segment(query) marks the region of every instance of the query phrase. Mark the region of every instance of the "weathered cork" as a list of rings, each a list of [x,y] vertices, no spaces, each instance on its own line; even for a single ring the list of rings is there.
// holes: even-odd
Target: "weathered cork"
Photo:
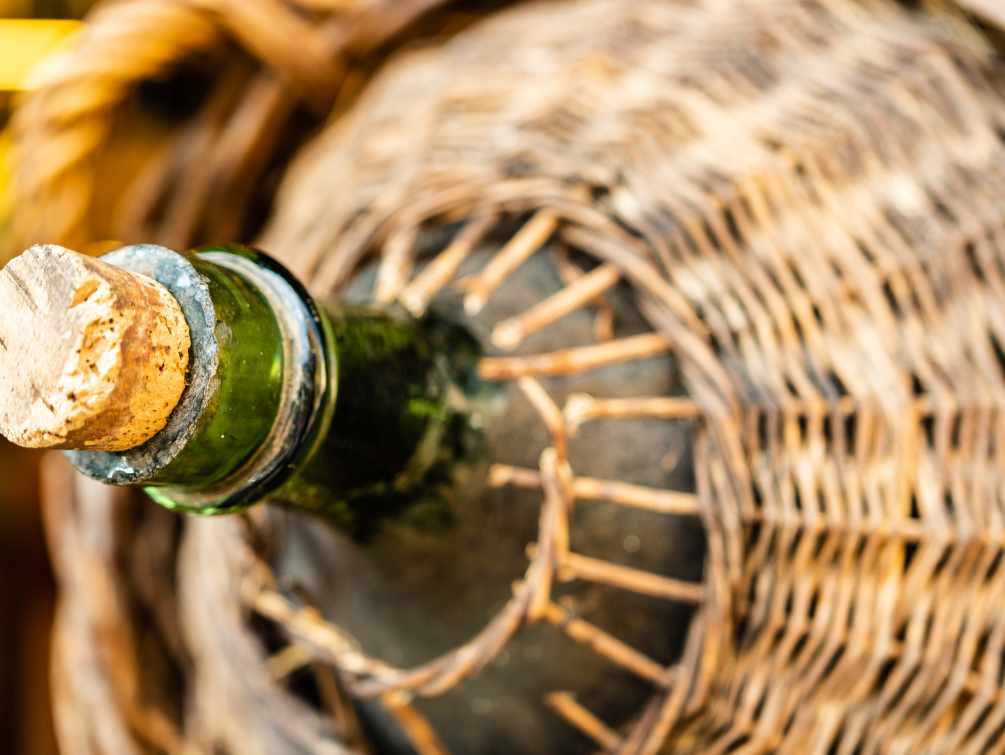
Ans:
[[[19,446],[119,451],[139,446],[163,428],[184,390],[189,357],[190,332],[178,303],[163,286],[149,278],[54,245],[35,245],[0,269],[0,433]]]

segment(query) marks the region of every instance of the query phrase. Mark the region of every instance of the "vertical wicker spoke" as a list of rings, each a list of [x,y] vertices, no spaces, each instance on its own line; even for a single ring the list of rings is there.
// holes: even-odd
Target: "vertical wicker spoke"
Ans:
[[[609,342],[525,357],[488,357],[481,360],[478,371],[485,380],[505,380],[528,376],[567,375],[633,360],[646,358],[669,352],[672,348],[671,343],[664,337],[655,333],[649,333]]]
[[[594,332],[594,340],[599,341],[606,341],[614,338],[614,332],[615,318],[614,309],[605,296],[601,293],[589,304],[595,309]],[[586,273],[571,261],[567,246],[561,245],[556,248],[553,254],[558,272],[563,281],[567,285],[572,284]]]
[[[700,509],[697,496],[693,494],[670,491],[615,481],[577,476],[572,481],[572,492],[576,499],[609,501],[614,504],[647,510],[662,514],[685,515],[698,515]],[[509,485],[525,488],[541,488],[542,482],[538,470],[507,465],[496,464],[491,467],[488,479],[490,485],[498,487]]]
[[[467,284],[468,292],[464,301],[465,310],[470,314],[475,314],[480,311],[491,295],[507,277],[541,247],[553,233],[558,225],[558,218],[551,210],[542,210],[533,216],[492,259],[483,271]]]
[[[619,270],[613,265],[605,264],[582,276],[555,294],[539,303],[526,312],[498,323],[493,330],[491,337],[493,343],[500,348],[512,349],[519,345],[525,338],[585,305],[602,293],[616,285],[621,276]]]
[[[270,589],[249,589],[247,597],[250,607],[260,615],[290,628],[291,633],[298,637],[303,643],[324,651],[346,673],[364,676],[385,676],[397,674],[398,670],[386,664],[371,659],[360,652],[357,645],[343,633],[325,621],[316,610],[295,607],[281,594]]]
[[[501,487],[509,485],[533,489],[540,489],[542,485],[541,477],[539,471],[531,468],[500,464],[495,464],[490,467],[488,478],[488,485],[495,487]]]
[[[403,305],[415,316],[420,316],[425,310],[430,300],[453,279],[461,265],[496,222],[496,216],[488,214],[470,220],[445,249],[441,252],[404,288],[399,297]]]
[[[551,599],[552,584],[556,565],[565,559],[569,551],[569,514],[573,503],[569,491],[569,467],[553,446],[542,451],[540,465],[544,499],[540,516],[538,545],[528,545],[528,550],[540,549],[539,553],[531,556],[532,562],[542,565],[538,571],[538,582],[527,609],[528,620],[537,621],[543,616]]]
[[[572,431],[587,422],[599,419],[626,419],[653,418],[674,420],[699,418],[702,414],[701,408],[693,400],[682,397],[648,397],[613,399],[598,399],[586,394],[573,394],[567,400],[563,411]]]
[[[564,417],[561,411],[540,383],[532,378],[524,377],[517,382],[521,390],[540,415],[551,436],[558,458],[564,460],[567,456],[567,450],[566,427]]]
[[[556,692],[549,695],[546,699],[546,703],[556,714],[608,752],[618,751],[622,744],[622,740],[620,736],[575,700],[571,693],[565,692]]]
[[[650,596],[688,603],[700,603],[704,597],[704,586],[700,584],[674,579],[570,552],[560,566],[558,573],[559,579],[566,581],[580,580],[598,583]]]
[[[626,669],[662,688],[667,686],[673,670],[668,669],[585,620],[574,616],[558,604],[550,603],[544,614],[545,620],[562,631],[573,640],[587,646],[614,664]]]
[[[699,515],[700,509],[699,499],[695,494],[663,490],[629,483],[585,477],[576,477],[573,483],[573,493],[578,498],[593,500],[606,500],[619,505],[648,510],[663,514],[682,515]]]
[[[395,299],[408,280],[414,261],[414,248],[418,230],[414,225],[410,224],[403,229],[393,234],[388,242],[378,270],[375,293],[375,300],[378,305],[386,305]]]
[[[327,711],[331,718],[339,735],[345,740],[347,747],[359,749],[363,752],[368,752],[368,745],[355,709],[349,699],[332,665],[314,662],[311,667],[323,710]]]
[[[269,672],[273,679],[278,680],[285,678],[299,669],[311,664],[314,660],[314,652],[306,646],[298,643],[292,643],[268,658],[266,664]]]
[[[413,706],[409,703],[406,695],[398,692],[389,692],[381,697],[383,704],[406,734],[411,744],[419,755],[449,755],[448,751],[433,728],[425,717]]]

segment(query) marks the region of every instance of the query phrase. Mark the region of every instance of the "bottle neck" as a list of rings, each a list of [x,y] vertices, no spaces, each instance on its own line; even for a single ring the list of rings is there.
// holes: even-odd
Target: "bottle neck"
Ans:
[[[157,247],[132,247],[104,259],[153,276],[178,298],[192,331],[192,361],[188,387],[166,428],[140,448],[118,453],[75,451],[68,454],[81,471],[106,483],[144,485],[153,499],[168,507],[201,514],[233,513],[266,497],[323,514],[353,532],[365,531],[378,518],[411,509],[431,512],[425,492],[448,479],[457,460],[470,454],[477,436],[471,390],[478,344],[457,327],[435,320],[419,322],[404,316],[350,308],[322,311],[288,272],[267,256],[232,246],[180,255]]]

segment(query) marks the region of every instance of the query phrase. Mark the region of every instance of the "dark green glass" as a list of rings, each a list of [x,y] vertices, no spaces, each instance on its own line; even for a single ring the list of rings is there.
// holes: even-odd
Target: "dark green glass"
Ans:
[[[219,321],[213,334],[219,345],[218,387],[209,406],[199,418],[195,435],[173,461],[146,483],[154,486],[174,485],[192,488],[214,484],[231,474],[243,464],[267,437],[279,407],[283,365],[282,337],[273,312],[262,294],[237,274],[202,260],[195,253],[188,258],[208,284]]]
[[[563,284],[548,255],[537,254],[522,264],[484,312],[465,318],[461,294],[444,291],[434,305],[437,315],[417,319],[393,308],[377,311],[348,303],[372,301],[377,266],[362,267],[336,301],[320,307],[284,269],[265,255],[237,247],[219,247],[183,254],[143,244],[113,253],[106,261],[157,278],[178,300],[192,333],[188,386],[166,427],[144,446],[119,453],[73,451],[70,458],[83,472],[105,482],[144,486],[152,498],[173,509],[205,515],[236,512],[264,500],[317,517],[271,512],[275,548],[267,555],[279,585],[297,585],[289,599],[306,594],[323,617],[357,640],[365,653],[402,668],[415,667],[469,642],[494,621],[527,570],[527,544],[540,538],[541,490],[489,484],[488,461],[533,468],[552,439],[516,382],[483,383],[475,369],[497,320],[552,295]],[[575,754],[586,749],[540,704],[555,689],[573,689],[601,719],[621,724],[637,713],[653,691],[648,681],[612,672],[608,661],[540,624],[519,632],[492,664],[440,697],[416,696],[414,703],[453,752]],[[693,522],[630,507],[585,503],[570,510],[573,547],[591,557],[653,573],[698,578],[702,562]],[[691,489],[689,464],[670,471],[660,461],[664,449],[687,446],[690,432],[672,423],[645,420],[591,424],[568,443],[569,465],[592,476],[659,488]],[[674,658],[692,609],[582,580],[554,585],[556,600],[662,665]],[[559,404],[573,395],[672,395],[682,390],[674,363],[662,357],[558,378],[546,387]],[[584,308],[536,336],[532,348],[546,353],[593,339],[594,316]],[[377,752],[406,753],[413,751],[378,701],[356,700]],[[648,331],[630,291],[609,293],[623,337]],[[483,269],[497,250],[490,244],[469,258],[470,270]],[[489,701],[491,708],[475,709],[471,701]]]
[[[167,462],[130,482],[142,484],[153,499],[169,508],[197,514],[232,513],[264,499],[322,515],[357,538],[367,537],[385,517],[405,518],[427,528],[451,521],[446,492],[459,463],[477,460],[483,412],[492,391],[477,379],[478,343],[461,327],[436,318],[415,319],[400,311],[381,312],[353,307],[319,308],[302,287],[280,265],[266,255],[239,247],[212,247],[181,255],[206,285],[216,321],[210,332],[192,335],[212,339],[217,357],[215,374],[204,390],[209,391],[182,447]],[[75,452],[74,462],[89,458],[86,452]],[[293,343],[308,344],[298,352]],[[290,368],[297,359],[299,372]]]
[[[356,308],[330,308],[325,315],[330,324],[338,374],[334,382],[333,415],[327,430],[321,433],[295,474],[274,496],[277,501],[319,513],[358,536],[367,535],[384,516],[407,516],[417,524],[429,525],[449,522],[449,511],[442,489],[450,483],[456,463],[477,458],[479,396],[491,392],[476,379],[477,343],[460,328],[432,318],[418,321],[399,314],[380,313]]]

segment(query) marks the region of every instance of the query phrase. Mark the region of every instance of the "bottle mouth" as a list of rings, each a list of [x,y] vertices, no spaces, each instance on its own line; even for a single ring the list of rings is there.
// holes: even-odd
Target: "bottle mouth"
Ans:
[[[123,451],[72,450],[63,452],[81,473],[107,484],[124,485],[137,484],[152,478],[175,459],[194,433],[197,421],[212,399],[214,378],[219,364],[219,349],[214,333],[217,322],[209,287],[189,260],[168,248],[149,243],[125,247],[105,255],[100,259],[114,266],[150,277],[165,287],[179,304],[190,331],[190,351],[186,386],[165,426],[145,444]]]
[[[293,471],[298,454],[321,429],[326,419],[323,408],[330,388],[329,372],[335,369],[335,355],[328,346],[320,316],[306,290],[283,268],[265,254],[248,250],[207,249],[193,253],[196,261],[203,261],[237,274],[260,293],[273,311],[282,339],[283,366],[278,411],[267,436],[253,454],[222,480],[207,487],[189,488],[179,486],[147,487],[147,494],[165,507],[200,514],[230,513],[259,501],[282,484]],[[190,259],[178,253],[155,245],[139,245],[119,250],[101,258],[107,262],[154,278],[176,297],[189,324],[192,342],[188,385],[165,428],[144,445],[124,452],[67,451],[72,464],[83,473],[108,484],[133,485],[152,482],[179,454],[196,431],[198,421],[215,397],[220,353],[215,331],[218,323],[209,288]]]
[[[167,507],[205,515],[229,513],[260,501],[286,481],[295,469],[299,455],[310,446],[310,439],[324,431],[323,425],[331,418],[322,410],[326,404],[331,405],[328,394],[334,384],[329,374],[336,369],[334,351],[328,347],[320,315],[308,293],[283,267],[263,253],[206,250],[195,252],[197,257],[239,275],[263,295],[275,315],[282,339],[283,371],[278,413],[265,440],[246,462],[217,484],[194,490],[171,487],[149,487],[146,492],[156,501]]]

